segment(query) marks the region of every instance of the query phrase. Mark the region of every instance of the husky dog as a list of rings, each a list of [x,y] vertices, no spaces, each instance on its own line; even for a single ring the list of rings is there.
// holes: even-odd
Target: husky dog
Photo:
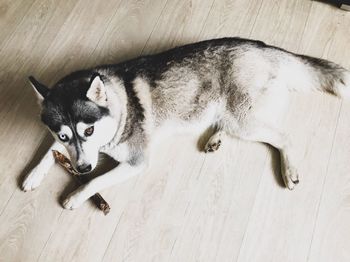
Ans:
[[[296,54],[266,44],[262,42],[238,38],[225,38],[205,41],[178,47],[156,55],[146,56],[114,65],[106,65],[73,73],[62,79],[50,89],[33,78],[29,78],[42,106],[41,119],[55,137],[56,141],[38,165],[29,174],[23,182],[23,191],[32,190],[38,186],[54,163],[51,149],[67,152],[76,170],[81,173],[88,173],[97,166],[99,152],[107,154],[120,163],[116,168],[82,186],[68,196],[63,202],[64,207],[70,209],[76,208],[95,193],[111,185],[120,183],[144,171],[148,164],[150,144],[164,134],[170,135],[172,130],[202,132],[210,127],[216,130],[205,146],[204,152],[212,152],[219,148],[223,134],[251,141],[267,143],[279,150],[281,157],[281,173],[286,187],[292,190],[299,181],[298,174],[289,155],[290,146],[287,137],[271,123],[274,113],[283,111],[290,91],[321,90],[343,97],[350,95],[350,73],[340,66],[329,61]]]

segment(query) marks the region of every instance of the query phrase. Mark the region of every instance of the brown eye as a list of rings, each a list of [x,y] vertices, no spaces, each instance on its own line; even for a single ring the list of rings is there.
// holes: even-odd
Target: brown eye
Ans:
[[[94,126],[92,126],[90,127],[86,129],[85,128],[84,134],[86,137],[91,136],[93,134],[94,130]]]

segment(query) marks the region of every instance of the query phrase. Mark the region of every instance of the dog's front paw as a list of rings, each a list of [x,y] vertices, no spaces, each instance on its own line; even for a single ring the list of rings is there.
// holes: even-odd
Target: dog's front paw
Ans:
[[[22,190],[26,192],[26,191],[30,191],[33,190],[39,186],[45,175],[45,174],[41,172],[36,169],[33,169],[25,178],[22,184]]]
[[[85,200],[85,198],[83,198],[81,193],[77,192],[74,192],[69,195],[68,196],[62,203],[63,207],[66,209],[71,209],[69,210],[75,209],[81,206],[81,205]]]

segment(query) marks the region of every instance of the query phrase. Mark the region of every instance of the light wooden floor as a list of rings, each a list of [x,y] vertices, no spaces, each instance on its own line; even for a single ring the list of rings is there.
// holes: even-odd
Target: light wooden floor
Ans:
[[[292,193],[281,186],[278,170],[278,155],[265,145],[244,142],[229,138],[223,141],[223,146],[217,153],[208,155],[197,151],[197,137],[179,136],[161,143],[153,156],[151,169],[144,175],[101,192],[112,206],[111,213],[105,217],[88,202],[76,211],[63,210],[59,202],[60,198],[74,189],[71,179],[60,167],[54,167],[42,185],[35,192],[23,193],[17,185],[28,169],[48,146],[51,139],[39,121],[35,97],[25,78],[31,73],[49,85],[71,71],[103,63],[117,62],[143,54],[154,53],[174,46],[199,40],[225,36],[237,36],[255,38],[293,51],[333,60],[350,69],[350,14],[328,5],[308,0],[144,0],[80,0],[76,1],[58,0],[0,0],[0,6],[0,261],[232,261],[350,261],[350,103],[323,94],[294,95],[288,114],[280,125],[291,135],[301,179],[300,184]]]

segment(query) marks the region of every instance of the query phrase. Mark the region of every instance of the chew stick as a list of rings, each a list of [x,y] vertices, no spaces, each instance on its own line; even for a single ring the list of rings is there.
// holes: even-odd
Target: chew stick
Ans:
[[[78,182],[82,185],[88,182],[88,178],[87,180],[85,176],[80,176],[78,172],[74,169],[69,159],[59,152],[55,150],[52,150],[53,154],[54,157],[57,162],[72,175],[75,177]],[[90,198],[99,209],[106,215],[108,214],[110,210],[110,206],[109,205],[103,198],[99,193],[97,193],[91,197]]]

